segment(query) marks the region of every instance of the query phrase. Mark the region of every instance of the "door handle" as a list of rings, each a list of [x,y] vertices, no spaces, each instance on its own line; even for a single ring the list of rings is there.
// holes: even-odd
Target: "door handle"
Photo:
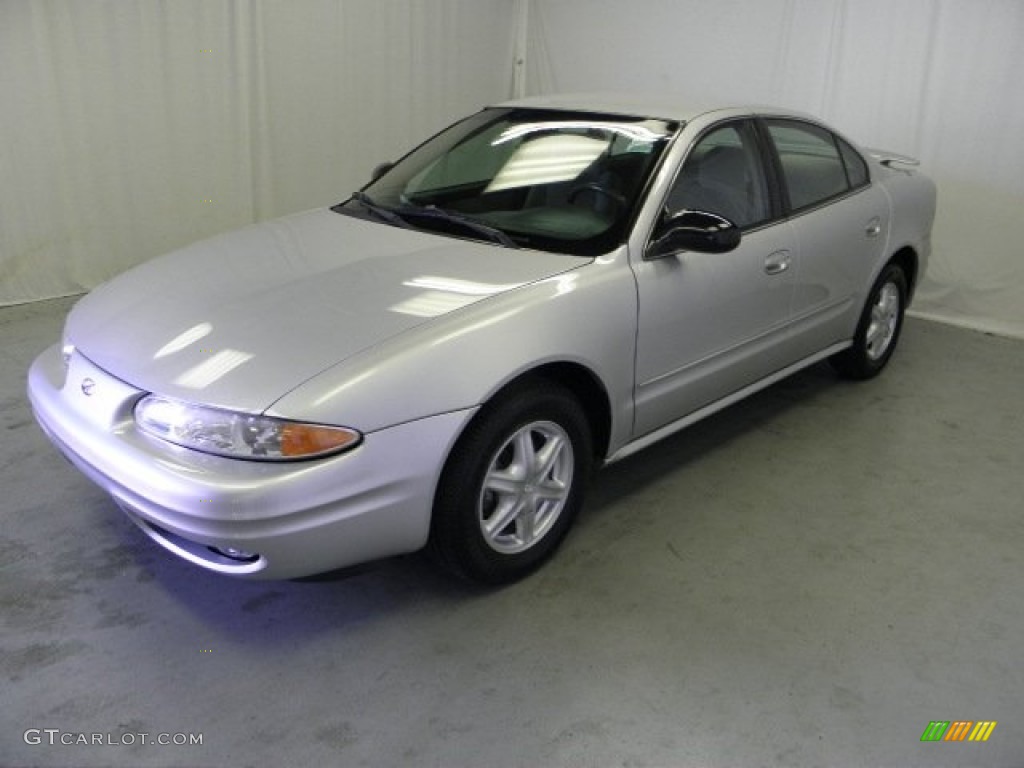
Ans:
[[[765,259],[764,266],[765,273],[769,275],[775,275],[780,274],[788,270],[791,262],[791,253],[785,249],[771,254]]]
[[[875,217],[868,222],[865,231],[866,235],[870,238],[876,237],[882,232],[881,222],[879,218]]]

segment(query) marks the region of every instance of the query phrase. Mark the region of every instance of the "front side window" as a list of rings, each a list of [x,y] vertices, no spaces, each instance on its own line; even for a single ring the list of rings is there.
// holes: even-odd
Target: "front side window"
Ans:
[[[753,126],[747,120],[714,129],[698,141],[687,157],[667,199],[668,214],[672,215],[683,210],[704,211],[722,216],[742,228],[758,225],[769,219],[770,211],[768,194]]]
[[[786,120],[769,120],[766,125],[778,155],[791,209],[796,211],[813,206],[849,191],[852,186],[835,138],[829,131],[812,124]],[[866,183],[866,167],[854,171],[862,183]]]
[[[453,126],[414,150],[350,201],[334,208],[341,213],[374,218],[384,221],[463,237],[484,237],[487,229],[499,234],[497,242],[587,256],[604,253],[622,242],[638,209],[648,181],[678,125],[662,120],[562,111],[499,108],[485,110]]]

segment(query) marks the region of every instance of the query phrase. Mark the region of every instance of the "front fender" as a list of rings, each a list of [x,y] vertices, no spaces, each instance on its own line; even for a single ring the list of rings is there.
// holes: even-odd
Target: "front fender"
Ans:
[[[506,292],[442,316],[342,361],[278,399],[266,412],[270,415],[347,426],[367,433],[438,414],[474,407],[486,401],[508,382],[537,367],[551,362],[572,362],[587,368],[604,386],[610,400],[612,419],[610,439],[612,448],[627,441],[632,427],[633,370],[637,315],[635,283],[623,248],[616,256],[598,259],[569,272]]]

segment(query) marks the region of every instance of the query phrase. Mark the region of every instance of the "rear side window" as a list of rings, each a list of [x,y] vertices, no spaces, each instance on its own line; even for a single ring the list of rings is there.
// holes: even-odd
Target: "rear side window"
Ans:
[[[847,176],[847,167],[833,134],[817,125],[785,120],[768,120],[767,126],[779,158],[792,210],[796,211],[813,206],[849,191],[851,184]],[[859,172],[866,177],[866,168],[861,168]],[[849,147],[851,154],[857,154]]]

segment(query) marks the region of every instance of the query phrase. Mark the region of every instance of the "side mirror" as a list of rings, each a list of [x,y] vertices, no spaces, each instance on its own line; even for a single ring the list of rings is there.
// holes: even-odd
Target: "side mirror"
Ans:
[[[703,211],[684,210],[662,220],[656,228],[653,241],[648,249],[647,259],[655,259],[662,258],[684,250],[708,253],[723,253],[735,249],[741,241],[740,229],[733,222],[719,215]]]
[[[394,167],[395,163],[393,162],[385,162],[378,165],[373,169],[371,177],[371,182],[376,181]]]

